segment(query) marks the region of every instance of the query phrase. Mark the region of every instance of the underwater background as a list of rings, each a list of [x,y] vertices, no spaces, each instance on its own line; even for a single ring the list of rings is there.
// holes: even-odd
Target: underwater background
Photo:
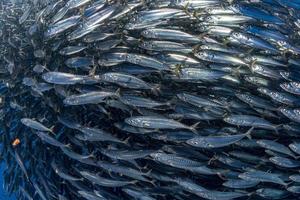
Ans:
[[[16,200],[16,198],[12,195],[13,196],[8,196],[5,191],[4,189],[4,185],[2,173],[3,173],[4,165],[2,165],[4,164],[0,165],[0,200]]]
[[[15,195],[18,200],[196,200],[200,199],[221,200],[300,199],[300,1],[272,0],[23,0],[0,0],[0,163],[4,163],[0,195],[0,200],[9,199],[4,193]]]

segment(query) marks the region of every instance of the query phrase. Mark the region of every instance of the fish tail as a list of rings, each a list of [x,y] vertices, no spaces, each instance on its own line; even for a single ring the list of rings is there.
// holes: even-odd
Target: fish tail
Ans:
[[[121,142],[124,143],[125,145],[129,145],[129,141],[131,137],[130,136],[123,141]]]
[[[215,155],[213,156],[212,156],[210,160],[208,162],[209,165],[218,158],[216,158],[216,155]]]
[[[54,130],[55,126],[54,124],[51,128],[50,126],[50,129],[49,129],[51,133],[55,135],[55,134]]]
[[[138,180],[134,180],[129,183],[134,185],[139,182]]]
[[[254,128],[255,127],[252,127],[245,133],[247,138],[250,139],[252,139],[251,134]]]
[[[121,88],[118,88],[115,93],[115,95],[119,98],[121,95]]]
[[[71,148],[71,143],[69,143],[65,145],[65,147],[70,148]]]
[[[279,134],[278,130],[279,132],[279,128],[280,130],[283,125],[281,124],[278,125],[277,124],[274,128],[275,133],[278,135]]]
[[[150,176],[150,175],[152,171],[152,169],[149,170],[149,171],[145,173],[145,176]]]
[[[95,153],[96,152],[93,152],[87,157],[92,158],[96,158]]]
[[[154,87],[152,87],[151,91],[152,91],[154,95],[159,96],[161,93],[161,86],[159,83],[158,85],[154,85]]]
[[[199,51],[200,50],[200,46],[202,45],[199,44],[197,44],[192,47],[192,52],[195,53]]]
[[[189,127],[189,128],[192,132],[197,133],[197,131],[198,133],[197,128],[200,123],[201,122],[198,122],[196,123]]]

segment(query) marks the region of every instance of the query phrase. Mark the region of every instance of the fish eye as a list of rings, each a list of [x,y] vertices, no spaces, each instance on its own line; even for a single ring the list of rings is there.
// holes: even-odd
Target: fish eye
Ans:
[[[146,122],[142,122],[143,126],[145,127],[149,127],[150,125],[150,124]]]
[[[147,37],[150,33],[150,31],[149,30],[145,30],[144,33]]]

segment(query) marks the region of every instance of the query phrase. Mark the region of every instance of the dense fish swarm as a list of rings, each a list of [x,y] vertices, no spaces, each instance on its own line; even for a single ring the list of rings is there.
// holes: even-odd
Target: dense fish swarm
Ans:
[[[141,1],[85,0],[55,0],[9,1],[0,2],[0,50],[1,110],[0,159],[7,165],[4,173],[5,189],[10,194],[14,193],[18,200],[119,200],[123,199],[150,200],[191,200],[200,199],[219,200],[242,199],[299,199],[300,183],[300,2],[283,0],[145,0]]]

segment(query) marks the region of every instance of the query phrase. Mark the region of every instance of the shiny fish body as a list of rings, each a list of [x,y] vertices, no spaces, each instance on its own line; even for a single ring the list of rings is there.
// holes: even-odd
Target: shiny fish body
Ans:
[[[101,79],[104,81],[116,84],[126,88],[139,89],[141,89],[150,90],[154,88],[149,84],[142,80],[134,76],[125,74],[117,73],[106,73],[102,75],[101,74]]]
[[[155,129],[186,129],[193,130],[193,128],[185,125],[181,123],[171,119],[164,118],[160,118],[149,116],[141,116],[139,117],[133,117],[125,119],[125,122],[130,125],[133,126],[142,128]]]
[[[140,97],[136,96],[124,95],[123,94],[120,98],[121,101],[126,104],[132,106],[137,107],[154,108],[168,105],[168,103],[164,103],[158,102],[153,100]]]
[[[105,187],[119,187],[124,186],[126,185],[135,183],[135,181],[117,181],[109,179],[104,178],[91,173],[86,171],[82,171],[80,172],[83,177],[92,182],[95,184]]]
[[[144,49],[148,50],[157,51],[158,51],[177,52],[185,54],[192,53],[193,49],[192,48],[182,44],[174,42],[164,41],[143,41],[139,46]]]
[[[254,181],[265,182],[269,182],[282,185],[287,185],[278,175],[270,173],[259,171],[250,171],[239,175],[239,179],[240,178],[244,180]]]
[[[41,131],[52,132],[52,130],[44,126],[44,125],[37,121],[27,118],[22,118],[21,121],[24,125],[34,129],[37,130]]]
[[[226,75],[226,73],[220,71],[204,69],[194,68],[183,68],[179,73],[179,77],[181,80],[200,81],[204,81],[211,82],[216,81]]]
[[[76,26],[79,21],[80,17],[81,16],[72,16],[72,17],[59,21],[54,24],[50,27],[49,28],[45,33],[45,37],[51,38],[61,33],[74,26]]]
[[[95,104],[103,102],[106,98],[111,97],[116,97],[117,95],[116,93],[112,92],[107,92],[102,91],[98,92],[91,92],[83,94],[77,95],[72,95],[64,99],[64,101],[63,101],[65,105],[80,105],[91,104]]]
[[[70,47],[66,47],[59,51],[60,54],[63,55],[70,55],[75,54],[84,50],[85,49],[87,48],[83,46],[68,46]]]
[[[42,77],[46,82],[55,84],[64,85],[71,85],[79,83],[83,83],[85,81],[83,80],[89,79],[89,77],[81,75],[72,74],[68,73],[56,72],[46,72],[46,73],[42,75]]]
[[[238,141],[242,139],[249,134],[252,130],[251,128],[247,133],[238,135],[219,136],[214,136],[216,137],[211,136],[203,137],[197,137],[187,140],[186,143],[191,145],[195,147],[206,148],[218,148],[227,146],[233,144]]]
[[[246,63],[242,60],[237,57],[232,56],[231,54],[223,53],[215,51],[202,51],[197,53],[196,52],[195,56],[200,59],[205,61],[218,63],[225,64],[242,65],[247,66],[247,63]]]
[[[236,125],[243,126],[247,126],[268,129],[272,130],[276,130],[276,126],[275,126],[266,120],[255,116],[245,115],[230,115],[232,116],[225,117],[224,120],[225,122]]]
[[[162,40],[166,40],[181,41],[187,43],[196,43],[200,42],[200,39],[194,36],[184,32],[176,30],[168,29],[159,29],[153,28],[155,29],[149,29],[142,31],[141,35],[147,38]]]
[[[145,55],[135,54],[127,54],[125,60],[130,63],[140,65],[146,67],[148,67],[156,69],[160,71],[163,70],[169,70],[169,68],[163,63],[151,57],[143,56]]]

